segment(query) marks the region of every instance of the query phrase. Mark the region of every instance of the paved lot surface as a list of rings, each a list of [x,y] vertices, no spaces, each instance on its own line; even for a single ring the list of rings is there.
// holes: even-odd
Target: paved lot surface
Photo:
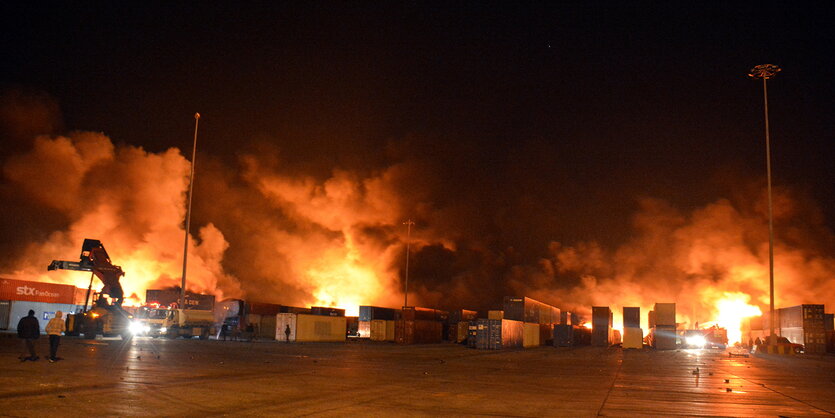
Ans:
[[[683,350],[664,352],[593,348],[561,349],[546,347],[526,350],[494,352],[473,350],[454,345],[399,346],[385,343],[353,342],[342,344],[293,344],[262,342],[136,339],[127,343],[117,340],[86,340],[64,337],[60,355],[66,359],[52,364],[42,358],[47,351],[46,338],[40,340],[40,361],[19,363],[20,344],[16,337],[0,339],[0,416],[196,416],[219,415],[278,416],[635,416],[831,416],[835,410],[835,357],[784,358],[780,357],[729,358],[727,353]]]

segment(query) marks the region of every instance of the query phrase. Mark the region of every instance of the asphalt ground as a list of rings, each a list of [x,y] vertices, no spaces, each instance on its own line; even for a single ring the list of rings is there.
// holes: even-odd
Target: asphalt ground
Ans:
[[[835,356],[773,356],[731,357],[723,350],[686,350],[670,351],[605,349],[590,347],[559,349],[551,347],[502,351],[479,351],[452,344],[406,346],[365,341],[335,344],[177,340],[138,338],[125,342],[115,339],[89,341],[65,336],[58,354],[65,359],[54,363],[46,362],[47,338],[39,339],[39,362],[19,362],[20,340],[12,337],[0,339],[0,416],[340,416],[741,416],[831,416],[835,410]]]

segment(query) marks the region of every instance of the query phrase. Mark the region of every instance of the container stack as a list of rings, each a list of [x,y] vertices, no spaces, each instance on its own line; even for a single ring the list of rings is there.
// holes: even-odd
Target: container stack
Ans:
[[[826,336],[824,322],[824,305],[814,305],[808,304],[779,309],[780,315],[779,326],[779,335],[786,338],[793,343],[799,344],[803,344],[805,353],[816,354],[822,354],[826,353]]]
[[[592,327],[591,346],[608,347],[612,342],[612,332],[613,314],[608,306],[606,307],[592,307]]]
[[[830,313],[828,314],[824,314],[824,331],[826,335],[827,347],[827,353],[835,353],[835,314]]]
[[[397,311],[397,318],[395,324],[395,341],[399,344],[417,344],[440,343],[443,338],[443,324],[449,317],[448,312],[428,308],[410,307],[404,307],[401,311]]]
[[[640,327],[640,307],[623,307],[623,334],[622,349],[643,349],[643,331]]]
[[[523,347],[533,347],[552,343],[554,325],[560,323],[560,310],[555,307],[535,300],[527,297],[518,297],[506,296],[503,301],[503,318],[509,320],[519,321],[524,323],[523,328]]]
[[[476,319],[472,324],[471,333],[475,338],[471,337],[474,343],[468,341],[468,345],[478,349],[498,350],[508,348],[518,348],[523,346],[524,323],[520,321],[509,320],[505,319]]]
[[[462,309],[450,312],[448,321],[445,325],[444,335],[446,340],[456,343],[461,343],[467,338],[468,328],[471,321],[477,319],[477,312],[475,311]]]
[[[653,347],[659,350],[672,350],[676,349],[677,340],[676,329],[676,307],[675,303],[656,303],[650,317],[654,327],[652,332],[653,336]]]
[[[359,306],[358,338],[371,338],[371,321],[377,320],[390,321],[395,321],[396,310],[392,308],[388,308],[373,306]],[[392,330],[395,325],[392,324]]]

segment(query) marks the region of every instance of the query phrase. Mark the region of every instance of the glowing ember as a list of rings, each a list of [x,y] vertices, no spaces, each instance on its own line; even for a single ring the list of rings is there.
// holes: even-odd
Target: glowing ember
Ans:
[[[762,315],[761,310],[757,307],[749,304],[750,297],[742,293],[737,293],[725,292],[724,297],[718,300],[715,305],[718,312],[717,323],[719,326],[727,329],[729,343],[732,344],[741,341],[741,323],[744,318],[749,317]]]

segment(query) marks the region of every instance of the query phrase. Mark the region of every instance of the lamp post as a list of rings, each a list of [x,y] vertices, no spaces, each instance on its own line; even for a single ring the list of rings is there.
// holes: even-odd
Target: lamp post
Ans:
[[[408,306],[408,289],[409,267],[410,241],[410,236],[411,226],[415,224],[411,219],[409,219],[402,224],[407,225],[407,237],[406,260],[405,280],[404,291],[404,308]]]
[[[762,64],[751,69],[749,76],[754,79],[762,79],[763,89],[765,130],[767,169],[767,183],[768,205],[769,231],[769,278],[770,294],[769,345],[776,344],[774,323],[775,319],[774,294],[774,267],[773,244],[774,239],[773,226],[773,217],[772,194],[770,138],[768,111],[767,80],[774,77],[781,70],[777,65],[771,64]]]
[[[194,116],[195,120],[194,130],[193,149],[190,171],[190,177],[188,193],[188,200],[185,224],[184,253],[180,298],[179,303],[180,309],[185,309],[185,303],[186,276],[187,268],[187,253],[190,230],[190,218],[192,203],[192,196],[196,154],[197,136],[200,114],[196,112]]]

